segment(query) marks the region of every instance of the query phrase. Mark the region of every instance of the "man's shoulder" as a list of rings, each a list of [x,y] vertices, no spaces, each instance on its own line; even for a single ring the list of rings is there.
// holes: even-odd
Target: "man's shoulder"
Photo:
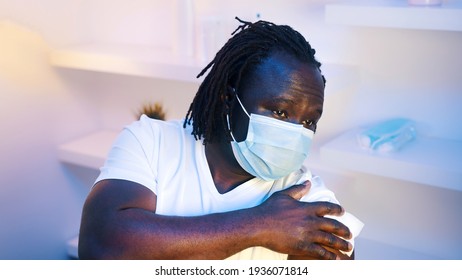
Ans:
[[[166,137],[177,137],[181,134],[188,134],[188,127],[184,128],[183,125],[183,120],[169,120],[167,121],[155,119],[150,118],[145,115],[142,115],[139,120],[136,121],[125,127],[129,131],[138,136],[149,137],[149,138]]]

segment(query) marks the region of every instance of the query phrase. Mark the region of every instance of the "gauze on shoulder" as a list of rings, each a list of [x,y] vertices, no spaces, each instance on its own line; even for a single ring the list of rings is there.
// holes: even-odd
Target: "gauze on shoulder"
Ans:
[[[327,188],[322,180],[319,176],[312,175],[310,171],[306,171],[299,180],[298,185],[308,180],[311,182],[311,187],[309,191],[305,196],[300,199],[300,201],[307,202],[313,202],[324,201],[333,203],[340,204],[336,197],[334,193]],[[348,240],[354,248],[354,240],[360,233],[365,224],[349,212],[345,212],[342,216],[338,216],[326,215],[325,217],[337,220],[347,226],[352,234],[352,238]],[[350,256],[351,256],[353,250],[349,252],[342,252]]]

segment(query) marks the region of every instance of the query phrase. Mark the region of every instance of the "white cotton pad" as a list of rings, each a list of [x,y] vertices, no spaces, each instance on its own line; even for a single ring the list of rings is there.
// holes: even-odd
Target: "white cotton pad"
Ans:
[[[300,181],[310,179],[311,176],[311,186],[310,191],[299,201],[307,202],[311,202],[324,201],[339,204],[338,200],[336,199],[335,194],[326,187],[323,182],[319,176],[312,176],[310,172],[303,177]],[[349,212],[346,212],[341,216],[326,215],[325,217],[337,220],[343,224],[348,227],[352,235],[351,239],[346,241],[351,243],[354,249],[354,240],[361,232],[364,225],[361,221]],[[342,252],[350,257],[353,251],[353,249],[351,252]]]

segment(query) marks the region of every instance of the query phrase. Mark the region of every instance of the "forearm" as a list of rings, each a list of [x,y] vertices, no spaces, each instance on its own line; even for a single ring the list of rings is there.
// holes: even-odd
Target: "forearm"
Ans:
[[[261,245],[262,241],[262,230],[256,221],[255,209],[247,209],[224,213],[220,213],[194,217],[177,217],[156,215],[151,212],[137,208],[120,210],[116,213],[112,222],[107,224],[93,237],[96,242],[85,241],[85,236],[82,241],[90,243],[98,243],[94,248],[88,248],[91,252],[87,258],[119,259],[223,259],[249,247]],[[84,248],[81,253],[86,255]],[[82,244],[82,248],[87,245]]]
[[[326,246],[345,251],[350,250],[349,244],[341,239],[350,237],[349,229],[339,222],[331,219],[321,219],[320,216],[341,214],[342,209],[339,205],[327,203],[304,203],[297,201],[299,191],[304,189],[304,185],[296,185],[286,190],[275,193],[261,205],[252,208],[194,217],[165,216],[154,214],[156,209],[156,196],[146,188],[128,181],[108,180],[99,182],[92,190],[84,205],[80,230],[79,257],[83,259],[223,259],[247,248],[255,246],[261,246],[277,252],[292,255],[303,255],[323,259],[335,259],[336,255],[320,246]]]

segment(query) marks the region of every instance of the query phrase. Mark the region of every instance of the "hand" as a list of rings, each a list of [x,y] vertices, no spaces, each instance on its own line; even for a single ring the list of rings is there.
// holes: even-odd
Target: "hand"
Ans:
[[[265,229],[263,238],[264,242],[263,246],[273,250],[291,255],[309,257],[315,259],[335,259],[339,257],[334,252],[351,250],[351,244],[341,238],[347,239],[351,238],[351,234],[348,228],[344,225],[336,220],[322,217],[325,215],[343,215],[344,209],[339,205],[327,202],[318,202],[308,203],[299,201],[309,190],[311,183],[308,181],[303,184],[293,186],[282,191],[274,193],[271,197],[258,207],[260,220]]]
[[[329,247],[323,247],[327,250],[337,255],[337,260],[354,260],[354,250],[351,254],[351,256],[349,256],[337,250],[335,250]],[[316,259],[310,256],[298,255],[288,255],[288,260],[316,260]]]

